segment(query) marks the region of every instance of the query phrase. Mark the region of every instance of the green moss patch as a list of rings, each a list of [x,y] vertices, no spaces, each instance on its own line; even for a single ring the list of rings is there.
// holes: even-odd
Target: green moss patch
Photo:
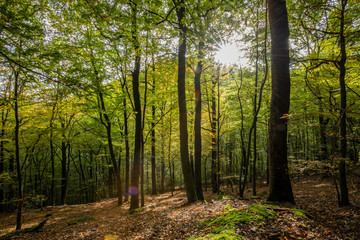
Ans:
[[[71,225],[74,225],[79,224],[83,222],[95,220],[95,219],[96,218],[92,217],[86,216],[88,217],[84,217],[77,220],[73,222],[68,223],[69,227]]]
[[[215,219],[211,221],[206,224],[210,228],[212,233],[218,233],[222,232],[226,230],[233,230],[237,224],[238,225],[248,223],[254,223],[258,224],[272,218],[276,217],[276,212],[266,205],[259,204],[255,204],[243,209],[239,209],[233,208],[229,205],[226,205],[225,210],[224,208],[224,213],[219,215],[215,217]]]
[[[209,240],[207,239],[214,240],[239,240],[243,238],[241,236],[236,234],[235,231],[236,230],[227,230],[220,233],[211,233],[204,236],[203,236],[196,238],[192,238],[189,240]]]
[[[298,209],[292,209],[291,212],[292,210],[293,214],[299,217],[303,218],[307,220],[311,220],[311,216],[306,212],[304,210]]]

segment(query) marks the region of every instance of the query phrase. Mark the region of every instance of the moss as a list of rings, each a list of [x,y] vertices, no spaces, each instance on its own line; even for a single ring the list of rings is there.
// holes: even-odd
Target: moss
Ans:
[[[238,240],[242,239],[241,235],[237,235],[234,230],[226,230],[220,233],[211,233],[204,236],[203,236],[196,238],[190,238],[190,240],[208,240],[206,239],[215,240]]]
[[[216,199],[217,201],[222,200],[223,200],[227,199],[229,195],[226,191],[222,190],[220,190]]]
[[[299,209],[291,209],[291,210],[294,214],[295,215],[299,217],[303,218],[307,220],[311,220],[311,218],[309,214],[303,210]]]
[[[95,220],[95,218],[93,217],[86,216],[88,217],[84,217],[77,220],[73,222],[67,224],[70,226],[71,225],[81,224],[80,223],[87,221]]]
[[[117,238],[111,235],[105,235],[104,240],[116,240]]]
[[[130,211],[131,215],[133,213],[142,212],[148,209],[149,208],[154,208],[158,205],[156,203],[152,203],[152,204],[142,207],[135,209]]]
[[[215,219],[207,223],[206,225],[211,228],[213,233],[219,233],[225,230],[230,230],[234,229],[236,225],[247,223],[254,223],[258,224],[272,218],[276,217],[276,212],[271,209],[265,205],[259,204],[254,204],[245,209],[240,210],[235,208],[231,208],[228,204],[224,209],[224,214],[219,215],[215,217]]]

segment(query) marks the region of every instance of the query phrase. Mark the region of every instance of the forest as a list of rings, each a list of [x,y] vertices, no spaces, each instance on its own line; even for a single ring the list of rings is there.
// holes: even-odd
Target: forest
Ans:
[[[141,0],[0,0],[0,223],[0,239],[243,239],[360,239],[360,152],[360,4],[358,0]]]

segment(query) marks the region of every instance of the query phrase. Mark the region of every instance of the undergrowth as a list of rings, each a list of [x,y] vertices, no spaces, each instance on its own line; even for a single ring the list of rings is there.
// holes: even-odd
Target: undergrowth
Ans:
[[[226,239],[235,240],[242,239],[242,236],[238,233],[240,224],[247,224],[250,226],[259,225],[263,225],[267,220],[274,219],[279,215],[276,211],[280,209],[278,206],[274,205],[264,204],[260,203],[251,205],[244,209],[232,208],[228,203],[225,207],[222,214],[217,215],[214,219],[210,220],[203,221],[201,225],[205,226],[205,234],[199,237],[190,239],[195,240],[203,240],[207,239],[218,240]],[[290,212],[296,216],[306,219],[306,220],[310,220],[308,215],[305,211],[298,209],[293,209],[281,208],[282,211]]]
[[[205,235],[197,238],[193,238],[193,240],[208,239],[218,240],[223,239],[241,239],[241,235],[238,235],[235,231],[237,225],[244,224],[259,224],[269,219],[273,219],[278,214],[271,208],[274,206],[259,204],[254,204],[244,209],[233,208],[228,204],[227,204],[222,214],[216,216],[213,220],[209,221],[209,220],[203,222],[202,224],[207,227],[206,232],[209,232]]]

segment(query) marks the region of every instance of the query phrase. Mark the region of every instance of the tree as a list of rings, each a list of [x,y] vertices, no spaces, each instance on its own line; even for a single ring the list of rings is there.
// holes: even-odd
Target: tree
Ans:
[[[347,157],[347,141],[346,130],[347,126],[346,121],[346,109],[347,105],[346,100],[346,87],[345,80],[346,70],[345,66],[347,58],[346,49],[346,41],[344,33],[345,17],[345,11],[347,3],[347,0],[341,0],[340,5],[341,5],[340,12],[341,10],[340,17],[339,41],[340,49],[340,60],[338,63],[340,72],[339,76],[340,94],[340,149],[341,159],[339,164],[340,184],[340,199],[339,203],[342,207],[350,204],[349,202],[348,189],[346,179],[346,165],[345,161]]]
[[[140,60],[140,46],[137,37],[137,7],[136,3],[131,3],[132,15],[132,32],[133,44],[135,56],[134,69],[132,73],[133,96],[134,100],[135,112],[135,129],[134,152],[134,158],[132,170],[131,181],[131,193],[130,211],[135,209],[139,207],[139,179],[141,164],[141,157],[142,135],[142,120],[141,105],[139,87]]]
[[[294,203],[294,199],[288,170],[287,149],[287,125],[290,101],[290,81],[289,58],[289,31],[286,5],[286,1],[282,0],[269,0],[269,20],[271,36],[271,65],[272,87],[272,91],[270,107],[269,134],[269,156],[270,178],[270,192],[268,198],[269,201],[286,201]]]
[[[179,113],[180,135],[180,149],[182,169],[184,178],[185,187],[187,195],[188,202],[193,202],[197,200],[197,198],[191,167],[189,160],[188,139],[186,102],[185,85],[186,58],[186,40],[187,28],[185,24],[185,0],[174,0],[174,4],[176,9],[177,17],[179,28],[179,37],[178,60],[178,95]]]

